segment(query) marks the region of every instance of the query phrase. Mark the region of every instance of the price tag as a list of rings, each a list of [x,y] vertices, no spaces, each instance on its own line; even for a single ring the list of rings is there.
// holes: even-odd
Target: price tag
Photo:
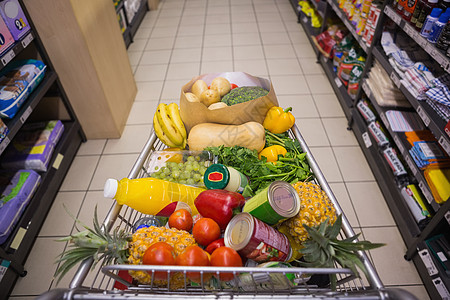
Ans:
[[[400,88],[401,84],[400,79],[395,73],[396,72],[392,72],[390,76],[390,77],[394,83],[397,87],[398,88]]]
[[[22,43],[21,41],[23,47],[25,48],[32,42],[34,38],[32,34],[33,33],[29,33],[22,41]]]
[[[20,246],[20,245],[24,238],[27,231],[27,229],[20,227],[15,236],[10,246],[10,248],[17,250]]]
[[[397,13],[393,12],[392,13],[391,18],[397,25],[401,25],[400,24],[402,20],[401,15],[400,17]]]
[[[341,80],[337,77],[334,78],[336,79],[334,79],[337,86],[339,89],[342,85],[342,84]]]
[[[328,62],[328,58],[326,56],[322,56],[322,60],[325,64],[326,63]]]
[[[368,98],[372,97],[371,96],[371,90],[367,84],[365,80],[364,79],[362,86],[362,87]]]
[[[413,163],[411,158],[409,157],[411,156],[405,156],[405,159],[407,163],[409,168],[412,172],[415,177],[417,173],[417,169],[414,163]]]
[[[422,181],[419,182],[419,187],[430,205],[434,200],[434,199],[431,193],[428,189],[428,186]]]
[[[431,121],[430,119],[422,107],[422,106],[419,105],[417,108],[417,112],[419,116],[420,116],[426,127],[428,127],[429,126]]]
[[[58,153],[58,154],[52,166],[53,168],[58,169],[59,169],[61,163],[64,157],[61,153]]]
[[[410,24],[406,23],[403,29],[404,29],[404,30],[407,34],[408,35],[413,39],[414,39],[416,35],[416,31]]]
[[[389,129],[390,125],[386,117],[385,113],[381,113],[380,116],[381,119],[385,126]]]
[[[432,276],[438,274],[438,270],[435,265],[427,249],[424,249],[418,252],[423,262],[427,269],[430,276]]]
[[[449,224],[450,226],[450,211],[447,211],[444,216],[445,216],[445,218]]]
[[[8,268],[9,268],[10,262],[10,261],[5,260],[1,260],[0,267],[0,283],[2,279],[6,273]]]
[[[442,281],[440,277],[437,278],[432,280],[434,285],[435,285],[436,289],[442,298],[443,299],[450,299],[450,294],[444,283]]]
[[[438,142],[439,142],[439,143],[449,156],[450,156],[450,145],[446,139],[445,140],[444,136],[441,136]]]
[[[16,56],[16,55],[14,51],[14,49],[12,49],[6,53],[1,59],[1,61],[4,67],[5,66]]]
[[[3,153],[3,152],[9,144],[10,142],[10,141],[9,137],[5,137],[1,143],[0,146],[0,154]]]
[[[421,34],[417,34],[416,37],[416,41],[421,47],[425,49],[425,48],[428,43],[428,41],[423,37],[419,35]]]
[[[405,149],[403,145],[398,136],[399,135],[394,135],[393,139],[397,147],[402,155],[405,156],[404,153],[405,155]]]
[[[372,146],[372,143],[369,135],[368,132],[364,132],[362,135],[362,137],[364,141],[366,148],[368,148]]]
[[[28,118],[32,112],[33,111],[31,107],[28,107],[25,111],[20,118],[20,122],[21,120],[22,124],[25,123],[25,122]]]
[[[448,68],[449,64],[449,62],[446,56],[440,52],[438,51],[436,55],[436,61],[440,64],[442,68],[446,70]]]

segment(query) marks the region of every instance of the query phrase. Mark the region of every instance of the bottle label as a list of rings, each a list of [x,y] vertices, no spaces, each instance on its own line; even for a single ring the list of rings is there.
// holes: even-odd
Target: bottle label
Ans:
[[[438,40],[440,36],[444,26],[444,24],[440,23],[435,23],[434,26],[433,26],[428,38],[428,41],[432,43],[436,43]]]

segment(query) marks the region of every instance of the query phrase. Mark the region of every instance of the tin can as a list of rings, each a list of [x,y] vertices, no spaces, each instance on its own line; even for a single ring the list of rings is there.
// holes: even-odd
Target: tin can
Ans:
[[[262,221],[270,225],[276,225],[279,221],[296,216],[300,209],[300,199],[295,189],[289,183],[282,181],[275,181],[269,185],[269,186],[247,201],[243,207],[243,211],[248,213]]]
[[[280,232],[247,213],[241,213],[232,218],[225,231],[224,237],[225,245],[235,250],[242,256],[260,263],[271,261],[288,261],[292,253],[288,238]]]
[[[232,167],[229,167],[222,164],[214,164],[209,166],[204,175],[204,182],[205,186],[209,189],[223,189],[228,191],[242,193],[244,189],[248,184],[248,180],[246,176]]]
[[[139,229],[153,226],[157,227],[161,226],[160,221],[154,216],[150,216],[148,217],[144,217],[138,220],[134,223],[132,231],[135,232]]]

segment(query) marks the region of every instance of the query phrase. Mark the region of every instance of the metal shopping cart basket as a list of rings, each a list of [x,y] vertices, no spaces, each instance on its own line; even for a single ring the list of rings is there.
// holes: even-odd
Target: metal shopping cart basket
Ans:
[[[91,272],[92,259],[87,259],[81,264],[72,280],[68,289],[55,289],[41,295],[39,299],[174,299],[189,297],[210,299],[223,298],[264,299],[268,298],[275,299],[295,298],[302,299],[417,299],[409,293],[400,289],[386,289],[365,252],[360,251],[359,255],[367,270],[366,278],[357,278],[350,269],[334,268],[325,269],[319,268],[290,268],[222,267],[220,271],[211,267],[157,266],[131,265],[99,265]],[[342,238],[353,236],[354,232],[333,194],[320,169],[296,125],[290,131],[291,138],[298,140],[308,159],[311,169],[315,175],[316,181],[324,190],[335,206],[337,213],[343,215],[343,221],[341,233]],[[239,274],[246,273],[248,281],[245,289],[238,284],[225,286],[221,284],[215,288],[201,284],[194,286],[190,285],[185,273],[190,271],[195,271],[205,274],[211,272],[218,275],[222,273],[233,273],[235,280]],[[113,204],[103,223],[104,230],[110,231],[118,227],[130,231],[134,223],[141,218],[142,214],[126,206]],[[144,271],[163,271],[168,273],[168,282],[167,287],[157,287],[152,284],[147,285],[134,284],[124,280],[118,275],[119,271],[129,270]],[[323,286],[299,280],[297,285],[286,284],[284,289],[275,288],[276,283],[272,281],[274,274],[284,274],[276,278],[285,278],[287,273],[295,274],[296,278],[302,278],[313,275],[317,276],[335,274],[337,278],[337,287],[334,291],[328,286]],[[153,131],[129,174],[128,178],[132,179],[147,176],[146,168],[151,152],[161,149],[165,146],[158,140],[156,135]],[[169,289],[170,281],[170,273],[180,272],[184,274],[185,287],[175,290]],[[265,281],[264,289],[258,288],[262,277]],[[121,289],[117,289],[117,283],[123,284]]]

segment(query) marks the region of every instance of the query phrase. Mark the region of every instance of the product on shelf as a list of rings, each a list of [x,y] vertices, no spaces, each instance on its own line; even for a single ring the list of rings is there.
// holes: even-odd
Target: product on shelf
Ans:
[[[428,130],[423,130],[419,131],[415,131],[405,132],[405,135],[412,148],[408,151],[416,164],[420,169],[424,169],[432,165],[441,164],[445,164],[450,163],[450,159],[446,153],[442,148],[432,133]]]
[[[299,5],[301,10],[300,11],[308,17],[310,17],[311,25],[314,28],[321,28],[322,24],[322,18],[310,4],[308,1],[299,1],[298,4]]]
[[[377,143],[378,147],[383,147],[389,145],[389,140],[386,135],[385,131],[382,127],[380,123],[381,122],[375,121],[368,124],[368,130]]]
[[[394,148],[390,147],[389,147],[382,151],[383,155],[391,168],[392,171],[395,176],[399,176],[406,175],[407,173],[405,168],[399,158]]]
[[[124,33],[127,27],[126,21],[125,18],[124,9],[122,8],[117,14],[118,21],[121,29],[121,32]]]
[[[433,196],[436,202],[440,204],[446,201],[450,198],[450,164],[441,165],[439,164],[432,164],[425,169],[424,174],[425,178]]]
[[[318,49],[324,56],[328,58],[332,58],[335,46],[348,34],[347,30],[344,26],[340,25],[331,25],[323,32],[316,36],[313,36],[312,39]]]
[[[3,19],[0,19],[0,54],[4,52],[13,44],[14,44],[14,39],[11,34]]]
[[[52,120],[54,121],[41,122],[25,124],[16,136],[13,141],[6,150],[2,158],[1,164],[4,169],[31,169],[37,171],[47,171],[48,165],[57,144],[61,137],[65,127],[61,121]]]
[[[432,80],[434,86],[425,92],[426,98],[426,102],[436,111],[439,116],[447,122],[450,120],[450,74],[445,74]]]
[[[46,67],[41,61],[29,59],[31,60],[14,61],[4,68],[0,74],[0,116],[6,118],[13,118],[22,104],[43,79]]]
[[[6,137],[9,132],[9,130],[5,123],[0,119],[0,143],[2,142],[5,137]]]
[[[423,2],[423,6],[421,6],[421,8],[415,23],[414,23],[416,30],[421,31],[422,28],[426,19],[431,13],[433,9],[437,7],[438,1],[439,0],[429,0]]]
[[[429,37],[433,27],[434,26],[436,22],[440,21],[440,23],[444,22],[445,19],[449,20],[448,19],[447,15],[443,14],[441,17],[442,9],[438,8],[433,8],[432,12],[427,16],[421,29],[420,33],[423,37],[427,38]]]
[[[139,10],[141,3],[142,0],[124,0],[124,5],[128,23],[132,23],[134,18],[136,14]]]
[[[353,83],[358,83],[361,77],[362,71],[364,67],[365,62],[365,58],[355,49],[357,48],[352,48],[348,53],[348,55],[342,60],[337,69],[337,75],[341,80],[344,84],[344,85],[348,87],[351,76],[358,78],[353,78]],[[352,74],[352,71],[355,67],[358,70]]]
[[[425,241],[432,253],[435,259],[445,271],[449,276],[450,272],[450,245],[447,239],[443,234],[439,234],[430,238]]]
[[[418,189],[413,185],[407,185],[409,186],[401,188],[401,193],[409,209],[415,220],[418,224],[423,221],[427,219],[427,216],[429,216],[429,214],[427,210],[423,210],[417,200],[418,199],[423,202],[423,199],[420,194]]]
[[[30,170],[19,170],[15,172],[7,171],[0,171],[0,189],[1,193],[0,208],[0,244],[4,243],[11,233],[14,227],[34,194],[41,180],[40,175],[34,171]]]
[[[28,32],[30,31],[30,27],[28,22],[22,9],[18,1],[19,0],[6,0],[0,2],[0,12],[2,17],[10,31],[15,40],[18,41]]]
[[[416,131],[425,129],[423,123],[417,113],[405,111],[391,110],[385,111],[386,118],[392,131],[395,132],[403,132]]]
[[[365,100],[366,99],[361,99],[357,104],[357,106],[356,106],[358,110],[366,122],[368,123],[372,122],[376,120],[376,116],[373,108],[369,101]]]
[[[446,12],[448,13],[443,13],[439,18],[437,22],[434,23],[428,36],[427,40],[431,43],[436,44],[439,39],[443,29],[448,22],[450,18],[450,12]]]

